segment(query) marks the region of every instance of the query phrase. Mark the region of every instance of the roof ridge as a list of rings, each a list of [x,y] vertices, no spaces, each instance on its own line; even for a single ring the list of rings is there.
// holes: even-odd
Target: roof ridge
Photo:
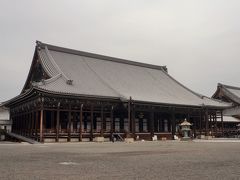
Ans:
[[[93,53],[82,51],[77,50],[63,47],[53,45],[40,42],[41,41],[36,41],[37,46],[41,48],[45,49],[46,46],[49,50],[50,50],[67,53],[72,54],[89,57],[96,58],[100,60],[104,60],[111,61],[119,63],[121,63],[138,66],[154,69],[163,70],[167,72],[167,67],[165,66],[154,65],[145,63],[128,60],[120,58],[103,55]]]

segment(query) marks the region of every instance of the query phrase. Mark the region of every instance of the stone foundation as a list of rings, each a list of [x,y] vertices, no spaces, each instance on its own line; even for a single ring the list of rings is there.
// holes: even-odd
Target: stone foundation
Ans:
[[[125,137],[124,142],[129,143],[133,143],[134,142],[134,138],[126,138]]]
[[[95,142],[104,142],[104,137],[96,137],[92,140]]]

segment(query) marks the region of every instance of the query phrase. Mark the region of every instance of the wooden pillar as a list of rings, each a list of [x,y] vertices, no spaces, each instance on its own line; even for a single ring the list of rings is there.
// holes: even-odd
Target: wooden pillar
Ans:
[[[103,137],[104,136],[103,133],[104,130],[103,129],[104,113],[103,111],[104,109],[103,103],[102,105],[101,103],[101,129],[100,136]]]
[[[21,134],[24,135],[25,133],[25,120],[24,115],[26,114],[22,114],[21,119],[22,123],[22,127]]]
[[[17,122],[18,118],[17,120],[17,115],[14,116],[15,121],[15,125],[14,132],[17,133]]]
[[[57,113],[56,126],[56,142],[59,142],[59,134],[60,120],[60,103],[58,103]]]
[[[28,138],[29,134],[29,113],[27,113],[25,117],[26,121],[26,131],[25,136],[27,136]]]
[[[19,113],[18,116],[18,134],[21,134],[20,129],[21,129],[20,125],[21,127],[21,117]]]
[[[28,137],[31,137],[31,128],[32,124],[31,117],[31,112],[29,112],[28,115]]]
[[[20,117],[20,134],[23,135],[23,127],[24,129],[23,122],[23,114],[21,114]]]
[[[30,137],[31,121],[31,116],[30,118],[31,114],[30,111],[27,115],[27,136]]]
[[[14,132],[17,133],[18,127],[18,117],[19,116],[15,115],[15,128]]]
[[[80,121],[79,124],[79,141],[82,141],[82,129],[83,115],[83,104],[81,104],[80,108],[79,121]]]
[[[68,113],[68,130],[67,128],[68,134],[67,141],[70,142],[71,140],[71,116],[72,110],[71,112],[71,108],[70,106]]]
[[[17,132],[19,135],[19,121],[20,123],[19,119],[20,121],[19,115],[18,113],[17,118],[17,124],[16,122],[17,126]]]
[[[223,117],[223,112],[221,110],[221,125],[222,137],[224,134],[224,130]]]
[[[197,121],[196,123],[196,117],[193,117],[193,132],[194,136],[192,137],[196,138],[197,137],[196,134],[196,125]]]
[[[154,135],[154,112],[151,106],[150,117],[150,129],[151,139]]]
[[[24,115],[25,127],[24,136],[27,136],[27,131],[28,133],[27,129],[28,131],[28,114],[26,114]]]
[[[213,117],[214,116],[210,115],[210,127],[211,135],[213,135],[213,131],[212,127],[213,121]]]
[[[190,121],[190,109],[188,107],[187,114],[187,121],[191,122]]]
[[[209,136],[209,124],[208,113],[208,109],[206,109],[205,112],[205,135],[208,136]]]
[[[54,114],[54,110],[52,110],[51,113],[51,130],[54,129],[55,129],[54,126],[54,118],[55,120]]]
[[[199,127],[200,125],[199,129],[200,127],[200,135],[202,135],[202,110],[200,110],[200,122]]]
[[[19,114],[17,114],[16,119],[16,131],[19,135]]]
[[[135,109],[133,104],[132,109],[131,117],[132,121],[132,133],[134,139],[135,137]]]
[[[23,118],[24,120],[23,115],[22,113],[21,116],[21,124],[20,125],[21,129],[20,127],[21,135],[23,135],[24,129],[24,123]]]
[[[38,133],[39,119],[39,112],[37,109],[35,117],[35,139],[38,140]]]
[[[129,132],[130,135],[131,131],[131,96],[128,102],[128,122],[129,128],[128,126]]]
[[[43,139],[44,137],[44,136],[47,131],[47,124],[46,120],[47,112],[45,109],[43,112]]]
[[[215,111],[214,120],[214,125],[215,137],[218,133],[217,124],[217,115]]]
[[[24,135],[29,136],[29,130],[30,128],[29,123],[30,125],[29,118],[29,113],[27,113],[26,116],[25,120],[26,118],[26,134]]]
[[[174,141],[174,136],[176,133],[176,124],[175,113],[175,109],[172,109],[171,114],[171,118],[172,132],[172,138]]]
[[[113,131],[113,124],[114,126],[113,121],[113,106],[111,106],[110,118],[111,126],[111,132],[110,130],[111,134],[111,138],[112,137]]]
[[[91,123],[90,136],[90,141],[93,141],[93,104],[91,104],[91,114],[90,118],[91,122],[89,123]]]
[[[22,114],[19,114],[19,133],[21,136],[22,132]]]
[[[34,120],[34,114],[35,116],[34,111],[32,111],[31,120],[32,121],[31,132],[30,131],[31,135],[31,139],[33,135],[34,123],[35,125]]]
[[[24,135],[25,131],[25,120],[24,115],[26,114],[23,114],[22,117],[22,135]]]
[[[30,123],[31,123],[30,120],[30,113],[27,113],[26,116],[26,136],[28,136],[29,138],[30,132],[30,126],[31,128]]]
[[[44,113],[43,109],[41,109],[40,114],[40,142],[44,142],[43,137],[43,115],[44,117],[43,113]]]
[[[23,113],[21,116],[21,126],[22,126],[21,130],[21,134],[24,135],[25,128],[24,115]]]

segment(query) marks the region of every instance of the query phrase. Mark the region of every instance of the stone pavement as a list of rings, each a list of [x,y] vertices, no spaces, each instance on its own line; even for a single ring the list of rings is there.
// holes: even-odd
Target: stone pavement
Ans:
[[[0,179],[3,180],[26,180],[30,179],[45,180],[54,179],[58,180],[67,179],[67,180],[86,179],[90,180],[97,179],[103,180],[114,179],[124,180],[140,179],[146,180],[163,179],[176,179],[180,180],[187,179],[195,179],[203,180],[208,179],[212,180],[231,179],[240,179],[240,144],[231,142],[225,143],[192,142],[169,141],[160,141],[152,142],[144,141],[146,142],[122,143],[124,142],[113,143],[109,142],[103,143],[84,142],[82,143],[66,143],[44,144],[35,145],[25,144],[0,144]]]

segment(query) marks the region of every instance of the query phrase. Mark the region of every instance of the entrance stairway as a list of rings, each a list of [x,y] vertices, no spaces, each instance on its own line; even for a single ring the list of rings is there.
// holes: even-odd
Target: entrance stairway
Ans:
[[[113,137],[117,140],[115,141],[124,141],[124,140],[120,134],[118,133],[113,133]]]
[[[28,142],[30,144],[40,144],[40,143],[32,139],[19,135],[11,132],[8,132],[5,134],[13,138],[17,139],[21,141]]]

